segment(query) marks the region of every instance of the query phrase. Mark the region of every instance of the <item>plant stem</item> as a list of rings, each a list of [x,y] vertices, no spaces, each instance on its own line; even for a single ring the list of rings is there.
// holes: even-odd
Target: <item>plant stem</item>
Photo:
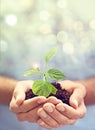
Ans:
[[[47,80],[46,75],[44,72],[43,76],[43,80],[46,81]]]

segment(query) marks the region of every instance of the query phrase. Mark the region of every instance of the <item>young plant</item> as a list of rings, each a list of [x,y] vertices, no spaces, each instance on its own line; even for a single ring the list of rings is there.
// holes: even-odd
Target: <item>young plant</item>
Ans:
[[[32,90],[35,95],[48,97],[50,94],[56,94],[57,90],[58,89],[53,86],[55,85],[53,85],[49,82],[49,78],[53,80],[58,80],[62,79],[66,77],[61,71],[55,68],[52,68],[48,69],[49,62],[55,55],[57,51],[57,49],[55,48],[51,49],[45,56],[45,62],[46,66],[45,68],[45,72],[43,72],[39,69],[41,68],[34,68],[34,67],[28,70],[24,73],[24,76],[28,76],[38,73],[42,75],[43,77],[43,79],[39,80],[35,80],[32,87]]]

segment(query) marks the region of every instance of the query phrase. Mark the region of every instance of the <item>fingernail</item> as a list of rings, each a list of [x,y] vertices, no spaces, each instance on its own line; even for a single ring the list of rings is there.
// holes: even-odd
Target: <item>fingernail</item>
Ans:
[[[42,99],[38,99],[37,102],[39,104],[44,103],[46,99],[44,98]]]
[[[45,110],[48,112],[53,112],[53,108],[51,106],[47,106],[46,108],[45,106]]]
[[[18,96],[16,99],[16,104],[18,105],[22,104],[23,100],[24,99],[22,99]]]
[[[40,111],[40,116],[46,118],[47,118],[47,114],[43,111],[41,113]]]
[[[43,126],[45,124],[42,120],[40,123],[39,121],[39,125]]]
[[[59,109],[57,110],[64,112],[62,111],[66,111],[65,110],[64,106],[60,105],[60,107],[59,105],[57,109]]]

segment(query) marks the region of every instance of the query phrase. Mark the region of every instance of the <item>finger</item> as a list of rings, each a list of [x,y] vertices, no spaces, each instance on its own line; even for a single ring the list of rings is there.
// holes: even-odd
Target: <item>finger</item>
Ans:
[[[29,80],[25,81],[22,81],[18,82],[14,91],[13,95],[16,101],[17,105],[18,105],[22,104],[26,96],[25,92],[26,93],[30,88],[31,90],[31,87],[33,83],[33,81]]]
[[[46,102],[46,98],[43,96],[39,96],[32,98],[24,101],[20,106],[17,106],[15,103],[11,104],[11,110],[16,113],[22,112],[26,112],[33,109],[37,107],[41,104],[45,103]]]
[[[19,90],[18,92],[14,93],[14,97],[16,101],[17,106],[18,105],[21,105],[25,99],[25,92]]]
[[[51,119],[51,116],[50,116],[45,112],[43,108],[40,108],[37,113],[40,117],[46,124],[52,128],[56,128],[60,126],[59,125],[56,121],[56,119],[55,121],[52,117]]]
[[[56,109],[60,112],[62,113],[60,114],[62,114],[70,119],[74,118],[78,116],[76,110],[73,108],[67,105],[67,104],[60,103],[56,105]]]
[[[46,103],[43,107],[43,108],[49,115],[50,116],[57,122],[59,123],[57,124],[63,125],[72,124],[73,120],[71,119],[70,119],[63,114],[61,113],[53,107],[53,105],[49,103]],[[64,108],[63,110],[65,110]]]
[[[62,114],[70,119],[78,119],[84,117],[84,116],[86,113],[86,108],[83,102],[82,102],[78,108],[76,109],[72,108],[74,107],[69,106],[66,104],[58,103],[60,104],[56,105],[56,109],[62,113]],[[63,112],[63,110],[64,110],[64,111]]]
[[[39,105],[38,107],[34,109],[24,113],[17,113],[16,115],[18,120],[20,121],[24,121],[33,122],[31,123],[38,122],[36,121],[40,118],[39,117],[37,114],[38,109],[42,107],[42,105]]]
[[[81,86],[78,87],[77,85],[77,88],[74,89],[72,94],[70,98],[70,105],[75,108],[77,108],[79,105],[79,103],[80,105],[83,100],[85,96],[86,92],[85,88],[84,87],[84,86],[79,87]]]
[[[15,111],[18,107],[18,106],[15,101],[15,98],[13,97],[10,103],[9,108],[11,112],[15,112]]]
[[[40,126],[47,129],[48,130],[52,130],[52,128],[41,119],[40,118],[37,122]]]
[[[18,85],[14,91],[13,96],[15,99],[15,101],[17,105],[21,105],[25,99],[26,94],[25,96],[25,94],[27,90],[28,89],[21,85],[20,86]]]
[[[70,98],[70,104],[72,107],[77,108],[80,103],[81,103],[81,99],[83,99],[84,98],[86,94],[86,90],[84,86],[81,84],[77,82],[74,83],[74,82],[68,80],[64,80],[66,81],[58,82],[61,84],[62,88],[66,88],[70,93],[72,93],[71,97]]]
[[[57,104],[61,102],[62,102],[62,101],[53,96],[51,96],[47,98],[47,102],[49,102],[56,105]]]

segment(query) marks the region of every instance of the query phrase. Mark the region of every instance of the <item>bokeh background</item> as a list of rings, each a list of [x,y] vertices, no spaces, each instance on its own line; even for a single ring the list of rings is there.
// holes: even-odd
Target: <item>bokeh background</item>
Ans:
[[[50,66],[58,68],[64,72],[68,79],[76,80],[85,79],[91,77],[95,77],[95,0],[0,0],[0,74],[15,78],[20,80],[32,78],[33,77],[24,77],[23,74],[27,69],[33,66],[40,66],[43,70],[44,66],[44,54],[50,49],[54,47],[58,47],[58,53],[50,63]],[[93,120],[95,120],[95,115],[91,116],[91,112],[95,111],[95,107],[88,111],[87,117],[81,123],[84,129],[85,130],[92,130],[91,128],[95,126],[95,123],[93,126]],[[88,122],[87,129],[85,125],[85,122]],[[89,121],[91,117],[91,122]]]
[[[50,63],[53,67],[57,67],[63,71],[69,78],[76,79],[80,79],[89,77],[95,75],[95,67],[94,69],[95,63],[95,0],[0,0],[0,73],[20,79],[23,79],[22,73],[27,69],[34,65],[38,66],[43,67],[43,63],[44,55],[50,48],[57,46],[58,48],[58,52],[52,63]]]

